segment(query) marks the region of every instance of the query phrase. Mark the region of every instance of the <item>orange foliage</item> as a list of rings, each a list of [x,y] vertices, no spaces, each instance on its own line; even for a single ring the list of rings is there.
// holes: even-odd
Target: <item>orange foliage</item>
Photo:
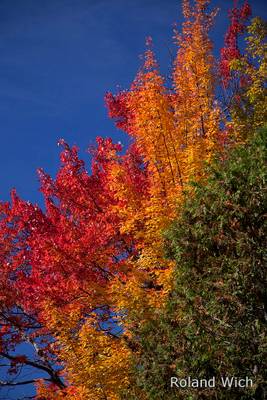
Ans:
[[[208,34],[216,12],[207,12],[208,1],[197,0],[194,7],[190,7],[189,2],[184,0],[183,9],[185,20],[181,34],[175,33],[175,38],[178,48],[173,70],[172,88],[167,88],[158,68],[152,48],[152,40],[148,39],[143,68],[139,72],[129,91],[119,93],[117,96],[108,95],[106,99],[111,117],[115,118],[118,126],[123,129],[134,138],[139,151],[147,165],[149,180],[149,194],[139,211],[133,214],[126,211],[128,223],[121,229],[129,229],[130,220],[134,236],[138,236],[139,240],[140,255],[134,266],[133,279],[128,278],[124,289],[116,282],[114,291],[121,293],[119,305],[136,313],[136,295],[141,309],[137,314],[148,313],[148,304],[159,306],[170,286],[171,264],[163,258],[161,233],[171,220],[183,198],[183,192],[190,178],[201,178],[204,161],[209,161],[211,157],[220,146],[220,130],[219,126],[221,115],[220,109],[215,100],[215,64],[212,54],[212,44]],[[140,279],[150,290],[140,290]],[[153,289],[162,288],[156,296]],[[148,294],[148,298],[140,300]]]

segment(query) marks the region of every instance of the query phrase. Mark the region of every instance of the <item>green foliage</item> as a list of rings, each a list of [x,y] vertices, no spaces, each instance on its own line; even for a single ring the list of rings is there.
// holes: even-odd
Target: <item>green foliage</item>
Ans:
[[[266,337],[267,315],[266,247],[266,179],[267,175],[266,154],[267,129],[262,129],[249,143],[231,150],[225,159],[214,162],[205,181],[193,187],[194,196],[188,197],[182,212],[165,235],[167,256],[176,261],[176,267],[174,275],[175,285],[164,310],[158,311],[153,320],[147,323],[138,334],[141,341],[140,351],[135,360],[136,365],[134,390],[141,389],[148,399],[223,399],[232,400],[265,399],[267,395],[267,342]],[[216,377],[216,385],[215,389],[207,388],[170,388],[170,376],[198,378],[207,378]],[[253,387],[225,389],[220,384],[220,379],[225,376],[246,377],[253,379]]]

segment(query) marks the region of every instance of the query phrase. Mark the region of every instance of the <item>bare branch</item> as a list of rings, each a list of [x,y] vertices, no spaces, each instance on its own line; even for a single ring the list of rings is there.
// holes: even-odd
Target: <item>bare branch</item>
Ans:
[[[4,381],[0,380],[0,386],[18,386],[22,385],[33,384],[37,383],[39,379],[33,379],[31,380],[20,381],[18,382]],[[41,379],[47,381],[51,382],[51,379],[47,378],[43,378]]]
[[[52,367],[38,363],[28,359],[24,359],[26,360],[23,360],[23,364],[33,367],[46,372],[50,377],[50,381],[57,385],[58,387],[62,389],[66,387],[59,375]],[[6,353],[2,352],[0,352],[0,356],[1,356],[11,361],[17,361],[17,357],[16,356],[12,356]]]

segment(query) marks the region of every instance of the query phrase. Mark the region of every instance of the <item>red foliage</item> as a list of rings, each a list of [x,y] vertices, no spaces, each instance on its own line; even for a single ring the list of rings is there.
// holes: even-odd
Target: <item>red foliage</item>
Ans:
[[[11,289],[19,293],[19,302],[24,309],[39,314],[43,303],[50,299],[60,307],[76,300],[84,310],[97,305],[99,298],[96,292],[96,287],[101,288],[110,280],[113,274],[124,274],[126,270],[121,270],[123,259],[134,252],[134,240],[129,235],[120,233],[121,220],[114,207],[125,206],[126,199],[121,199],[112,187],[112,165],[120,164],[125,172],[124,176],[125,182],[141,199],[145,194],[147,186],[145,169],[136,147],[132,146],[125,156],[118,156],[121,145],[112,143],[111,139],[97,138],[98,147],[92,151],[92,175],[88,174],[83,161],[79,159],[76,147],[71,148],[61,139],[60,144],[64,147],[60,157],[61,166],[55,180],[41,170],[39,172],[42,192],[44,196],[46,210],[42,211],[39,207],[21,200],[13,190],[11,204],[2,204],[2,217],[0,223],[0,242],[5,251],[1,252],[1,261],[3,273],[12,273],[14,279],[10,284]],[[87,297],[84,301],[81,293],[85,293]],[[87,300],[93,298],[91,305]]]
[[[231,76],[230,69],[230,64],[232,60],[240,58],[241,54],[238,45],[238,36],[244,32],[247,21],[251,15],[251,8],[247,1],[239,9],[237,6],[237,2],[236,0],[233,9],[229,10],[230,25],[227,32],[225,36],[225,44],[221,51],[220,69],[223,82],[224,86],[227,86]]]
[[[115,121],[116,126],[126,132],[129,133],[129,117],[130,111],[127,107],[127,99],[128,93],[125,91],[121,92],[115,96],[110,93],[110,92],[105,95],[105,103],[108,109],[108,113],[110,118],[114,119]]]

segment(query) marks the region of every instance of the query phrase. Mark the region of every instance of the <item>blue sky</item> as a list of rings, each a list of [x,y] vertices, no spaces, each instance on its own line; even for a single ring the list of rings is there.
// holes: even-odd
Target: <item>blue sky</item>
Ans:
[[[81,150],[82,157],[88,157],[85,152],[88,145],[93,144],[97,135],[110,136],[125,143],[125,135],[117,131],[109,120],[103,102],[103,97],[106,91],[116,91],[117,86],[127,88],[134,76],[140,64],[139,55],[143,52],[145,36],[151,35],[154,39],[155,49],[164,73],[170,69],[170,59],[168,48],[172,46],[172,30],[174,22],[181,23],[181,0],[4,0],[0,0],[0,116],[1,136],[0,159],[0,199],[5,200],[9,198],[10,189],[15,186],[23,199],[40,202],[36,172],[36,168],[42,167],[54,176],[58,165],[58,139],[63,137],[71,144],[76,143]],[[213,34],[216,45],[220,47],[226,24],[226,9],[231,7],[232,1],[215,1],[212,3],[222,9],[216,20],[216,27]],[[263,0],[253,0],[255,14],[267,15]]]

